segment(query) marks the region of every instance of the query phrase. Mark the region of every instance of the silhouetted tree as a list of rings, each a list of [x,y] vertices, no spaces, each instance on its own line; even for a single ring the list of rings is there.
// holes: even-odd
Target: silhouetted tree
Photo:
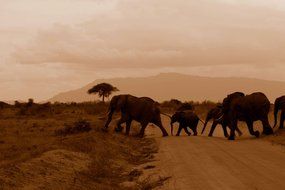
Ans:
[[[29,107],[33,106],[34,102],[35,101],[31,98],[29,99],[28,100],[27,107]]]
[[[102,83],[95,85],[95,86],[88,90],[89,95],[90,94],[95,93],[93,94],[98,94],[100,98],[101,96],[102,98],[103,103],[105,98],[105,97],[109,97],[112,93],[112,92],[119,91],[118,89],[110,84],[106,83]]]

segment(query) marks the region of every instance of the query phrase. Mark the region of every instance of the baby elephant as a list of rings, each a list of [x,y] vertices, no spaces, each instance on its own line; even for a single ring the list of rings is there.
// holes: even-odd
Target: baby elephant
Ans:
[[[181,132],[182,128],[184,129],[186,133],[190,136],[191,134],[187,129],[188,126],[194,132],[194,136],[198,135],[197,134],[197,126],[199,122],[199,120],[204,123],[193,111],[189,110],[184,110],[186,111],[177,111],[173,116],[172,114],[171,121],[171,133],[173,136],[173,124],[176,122],[180,123],[179,124],[179,128],[177,133],[176,136],[179,136]]]

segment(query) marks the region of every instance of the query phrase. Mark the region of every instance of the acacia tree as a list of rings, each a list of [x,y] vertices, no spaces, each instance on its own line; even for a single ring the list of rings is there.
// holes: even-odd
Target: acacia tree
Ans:
[[[104,103],[105,97],[109,97],[113,92],[118,91],[119,91],[118,88],[115,87],[110,84],[106,83],[102,83],[95,85],[95,86],[88,90],[88,94],[98,94],[99,97],[102,97],[102,100]]]

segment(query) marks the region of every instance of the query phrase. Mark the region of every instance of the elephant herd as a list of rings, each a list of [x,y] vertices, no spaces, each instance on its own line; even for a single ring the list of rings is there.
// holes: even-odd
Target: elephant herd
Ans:
[[[208,112],[205,123],[202,121],[193,110],[191,105],[183,104],[171,117],[161,112],[158,103],[152,99],[147,97],[137,97],[130,95],[117,95],[112,98],[109,106],[108,117],[103,130],[107,130],[115,111],[121,111],[121,117],[118,121],[115,131],[120,132],[123,130],[122,124],[126,123],[126,134],[129,134],[132,121],[138,121],[141,125],[139,136],[143,137],[144,135],[145,129],[149,123],[152,123],[159,127],[164,137],[169,135],[163,126],[161,120],[161,114],[166,115],[171,118],[171,134],[173,134],[173,124],[178,121],[179,127],[176,136],[179,136],[182,129],[189,135],[192,133],[188,131],[189,127],[193,132],[196,137],[197,133],[197,127],[200,120],[204,125],[202,131],[202,135],[209,121],[213,120],[209,136],[212,136],[215,129],[218,124],[222,126],[225,137],[231,140],[235,140],[235,132],[237,132],[240,137],[242,133],[237,125],[238,121],[244,121],[247,125],[250,134],[256,137],[260,136],[259,131],[255,131],[252,124],[256,121],[261,121],[263,128],[263,135],[269,135],[274,133],[269,123],[268,116],[270,109],[270,102],[264,93],[258,92],[247,95],[241,92],[234,92],[223,99],[223,102],[210,110]],[[278,111],[281,110],[280,128],[283,128],[283,124],[285,119],[285,96],[277,98],[274,104],[274,128],[277,124],[277,119]],[[227,131],[228,127],[231,130],[229,135]]]

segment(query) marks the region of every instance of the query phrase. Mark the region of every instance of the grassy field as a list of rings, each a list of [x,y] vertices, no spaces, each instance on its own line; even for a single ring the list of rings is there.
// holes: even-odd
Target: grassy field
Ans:
[[[130,138],[120,134],[115,134],[111,128],[108,133],[100,131],[105,121],[100,118],[107,112],[107,105],[102,103],[66,104],[22,104],[18,103],[14,106],[3,105],[0,114],[0,189],[17,189],[21,188],[34,189],[140,189],[153,187],[160,184],[154,181],[139,181],[138,179],[143,171],[133,170],[137,166],[152,161],[154,157],[153,154],[157,152],[158,148],[155,141],[149,138],[138,138],[133,135],[138,131],[135,126],[131,128],[133,133]],[[125,181],[133,183],[129,188],[123,185]]]
[[[30,103],[21,103],[17,102],[12,106],[1,103],[0,106],[0,189],[115,189],[150,189],[162,185],[165,180],[167,180],[167,176],[160,176],[155,180],[151,180],[146,176],[142,181],[140,177],[145,171],[137,168],[138,166],[146,164],[154,160],[154,155],[158,150],[158,146],[153,138],[136,138],[139,129],[138,125],[132,126],[130,137],[113,132],[114,121],[111,125],[109,132],[103,132],[101,129],[104,124],[104,118],[107,111],[108,104],[100,103],[79,103],[63,104],[59,103],[51,104],[34,104],[31,100]],[[191,102],[195,107],[196,112],[203,120],[208,110],[216,105],[212,102],[205,102],[199,103]],[[285,145],[284,131],[279,131],[273,136],[262,138],[276,144]],[[171,114],[178,107],[172,102],[165,102],[160,105],[163,112]],[[144,170],[151,170],[153,166],[149,165]],[[113,118],[120,117],[116,114]],[[242,130],[247,131],[245,127]]]

